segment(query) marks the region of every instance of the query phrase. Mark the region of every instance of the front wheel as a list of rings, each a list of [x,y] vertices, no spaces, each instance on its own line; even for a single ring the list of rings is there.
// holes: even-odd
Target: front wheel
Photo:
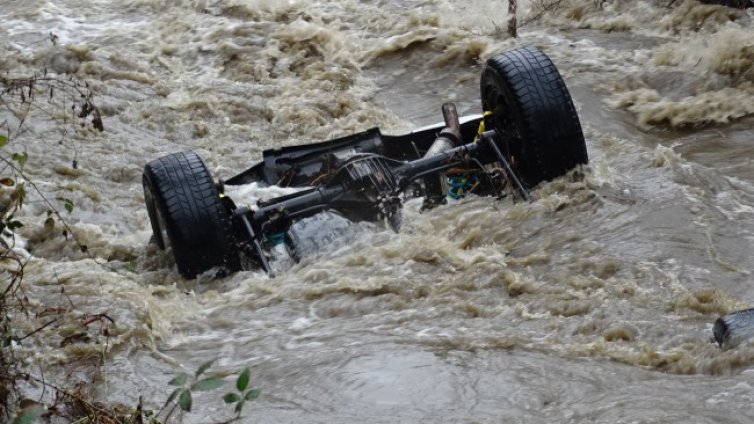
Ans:
[[[193,152],[180,152],[154,160],[145,166],[143,177],[144,196],[156,243],[162,249],[171,248],[180,275],[191,280],[199,274],[214,268],[225,271],[233,272],[240,269],[239,253],[232,237],[230,217],[220,198],[216,187],[207,168],[199,156]]]
[[[489,114],[494,127],[507,142],[506,151],[516,172],[530,188],[543,181],[551,180],[562,175],[578,165],[588,163],[586,146],[578,116],[564,81],[549,57],[539,50],[530,47],[513,50],[488,60],[481,76],[481,98],[484,111]]]

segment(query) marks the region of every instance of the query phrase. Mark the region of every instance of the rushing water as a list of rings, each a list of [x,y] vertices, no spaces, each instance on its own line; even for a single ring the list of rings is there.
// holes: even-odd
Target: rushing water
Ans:
[[[30,116],[31,132],[4,149],[28,151],[27,173],[52,200],[62,191],[76,204],[67,221],[95,260],[43,225],[46,207],[32,198],[25,207],[21,232],[33,257],[24,280],[33,313],[73,304],[79,312],[107,313],[113,320],[98,396],[132,405],[141,394],[149,407],[159,407],[169,391],[166,382],[178,371],[192,372],[207,359],[219,358],[213,370],[226,377],[247,366],[263,395],[246,410],[246,422],[703,422],[752,423],[754,348],[749,346],[723,351],[709,341],[716,316],[754,303],[752,247],[754,243],[754,172],[751,167],[754,105],[754,45],[751,17],[747,12],[689,2],[606,0],[575,0],[521,29],[519,40],[508,39],[498,28],[505,23],[504,0],[373,0],[226,0],[1,0],[0,5],[0,72],[15,77],[45,67],[52,73],[72,73],[90,82],[105,123],[105,132],[81,130],[59,145],[60,134],[40,116]],[[264,148],[324,139],[376,126],[391,134],[439,121],[441,103],[454,100],[462,113],[479,113],[478,79],[484,59],[519,45],[539,46],[556,62],[573,95],[586,135],[591,164],[582,171],[538,187],[531,205],[474,197],[421,214],[417,201],[406,204],[401,234],[369,223],[270,279],[258,271],[241,272],[220,280],[182,281],[167,255],[148,244],[150,233],[141,187],[141,171],[147,162],[169,152],[192,149],[202,155],[215,176],[227,178],[256,162]],[[103,349],[104,341],[60,345],[66,329],[52,326],[25,341],[18,351],[33,352],[28,362],[57,382],[77,373],[74,364]],[[196,395],[197,408],[188,421],[206,423],[229,415],[216,393]],[[541,2],[524,3],[521,20]],[[247,186],[242,192],[257,197],[259,189]]]

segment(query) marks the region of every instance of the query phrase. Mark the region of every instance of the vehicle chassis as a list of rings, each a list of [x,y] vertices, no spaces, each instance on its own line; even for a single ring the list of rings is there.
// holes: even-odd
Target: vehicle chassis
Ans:
[[[385,220],[396,232],[400,224],[400,206],[406,197],[423,196],[426,208],[443,203],[448,196],[458,198],[470,193],[503,197],[510,195],[529,202],[530,189],[540,182],[555,178],[588,160],[584,139],[575,109],[560,74],[545,54],[533,48],[521,48],[487,60],[481,80],[483,114],[460,121],[454,105],[446,102],[442,108],[444,123],[400,136],[383,135],[377,128],[329,141],[264,151],[261,162],[223,182],[215,183],[201,159],[194,152],[180,152],[152,161],[145,167],[144,184],[145,199],[156,243],[161,248],[171,247],[180,274],[189,279],[214,268],[224,274],[242,269],[240,255],[244,256],[271,275],[273,271],[268,257],[271,247],[281,242],[296,253],[289,231],[295,222],[327,210],[334,210],[350,220]],[[254,182],[285,187],[310,187],[292,194],[256,203],[255,207],[239,206],[225,193],[225,185],[242,185]]]

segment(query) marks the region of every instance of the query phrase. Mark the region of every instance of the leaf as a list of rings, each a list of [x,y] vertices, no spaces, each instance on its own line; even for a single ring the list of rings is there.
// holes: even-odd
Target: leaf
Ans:
[[[134,260],[130,260],[126,266],[126,269],[131,272],[134,273],[136,273],[138,264],[135,258]]]
[[[182,386],[186,381],[188,377],[189,376],[185,373],[181,373],[177,375],[174,378],[168,382],[169,385],[176,386]]]
[[[244,400],[240,400],[237,404],[235,408],[235,413],[239,415],[240,415],[242,410],[245,403],[245,401]]]
[[[257,398],[261,393],[261,389],[256,388],[249,390],[245,395],[243,399],[247,401],[251,401]]]
[[[24,199],[26,195],[26,192],[24,183],[23,182],[16,185],[16,187],[15,192],[16,190],[16,194],[20,199]]]
[[[22,223],[19,221],[10,221],[7,223],[7,227],[9,230],[13,230],[18,228],[23,227],[23,223]]]
[[[72,200],[68,199],[63,199],[65,200],[64,207],[67,211],[69,213],[71,213],[74,208],[74,204],[73,204]]]
[[[179,387],[174,390],[173,391],[168,398],[165,403],[165,406],[169,405],[176,397],[182,389],[182,388]]]
[[[250,370],[249,368],[245,368],[239,376],[236,383],[236,386],[239,391],[242,392],[247,388],[249,382],[250,376]]]
[[[11,178],[8,177],[0,179],[0,184],[10,187],[14,185],[15,185],[15,181]]]
[[[24,412],[19,415],[14,419],[13,424],[32,424],[36,417],[29,411],[26,412]]]
[[[191,393],[190,389],[186,389],[181,392],[178,403],[179,407],[184,411],[189,412],[191,411],[192,402]]]
[[[196,379],[197,378],[208,369],[210,368],[215,361],[215,359],[211,359],[213,360],[208,361],[200,366],[197,370],[195,374]]]
[[[224,402],[227,404],[238,402],[241,399],[239,395],[235,393],[227,393],[223,398]]]
[[[223,385],[223,381],[217,378],[210,377],[199,381],[193,384],[191,388],[200,391],[206,391],[215,389]]]
[[[36,405],[18,415],[14,420],[12,424],[31,424],[36,421],[37,418],[42,414],[43,410],[42,406]]]
[[[11,155],[11,159],[15,161],[19,164],[20,168],[24,166],[28,159],[28,153],[24,152],[25,153],[14,153]]]
[[[4,135],[0,135],[0,147],[2,147],[6,145],[8,141],[8,138],[5,136]]]
[[[92,121],[92,123],[95,129],[99,130],[100,132],[104,131],[104,127],[103,125],[101,116],[99,111],[95,108],[95,112],[94,117]]]
[[[53,229],[55,224],[54,218],[48,216],[45,220],[44,223],[44,227],[49,230]]]

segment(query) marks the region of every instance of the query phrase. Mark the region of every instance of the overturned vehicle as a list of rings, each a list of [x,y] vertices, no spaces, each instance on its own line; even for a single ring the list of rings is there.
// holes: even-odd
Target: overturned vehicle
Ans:
[[[223,274],[257,266],[271,274],[270,257],[281,244],[296,259],[297,241],[295,231],[297,223],[321,213],[337,213],[350,220],[385,220],[393,229],[398,230],[401,204],[408,197],[422,196],[427,206],[443,203],[447,196],[457,198],[470,193],[483,196],[512,197],[528,201],[530,189],[539,183],[558,177],[588,160],[582,129],[569,93],[556,67],[543,52],[530,48],[520,48],[488,60],[481,76],[482,115],[460,119],[452,103],[443,105],[444,123],[400,136],[383,135],[377,128],[329,141],[264,151],[262,162],[222,182],[215,182],[200,157],[192,152],[180,152],[156,159],[145,166],[143,178],[145,200],[153,232],[153,241],[162,249],[171,248],[179,272],[183,277],[191,279],[210,270]],[[254,183],[303,188],[295,193],[256,203],[255,207],[237,206],[249,201],[227,197],[224,187]]]

